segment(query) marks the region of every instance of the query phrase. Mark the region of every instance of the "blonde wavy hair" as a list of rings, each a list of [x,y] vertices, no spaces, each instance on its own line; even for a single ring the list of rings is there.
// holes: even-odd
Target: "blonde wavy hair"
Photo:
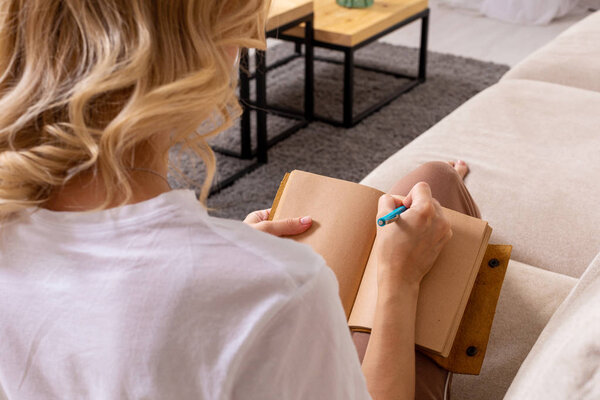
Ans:
[[[54,191],[82,172],[89,171],[100,174],[106,187],[107,197],[104,207],[124,195],[123,204],[132,197],[129,173],[133,149],[159,134],[170,133],[171,144],[180,144],[197,152],[206,163],[207,176],[202,188],[201,200],[206,199],[215,171],[214,155],[205,140],[230,125],[241,111],[235,95],[237,79],[228,50],[233,46],[265,48],[264,26],[269,0],[2,0],[0,7],[0,219],[25,208],[43,205]],[[213,120],[211,132],[200,134],[197,128],[208,120]]]

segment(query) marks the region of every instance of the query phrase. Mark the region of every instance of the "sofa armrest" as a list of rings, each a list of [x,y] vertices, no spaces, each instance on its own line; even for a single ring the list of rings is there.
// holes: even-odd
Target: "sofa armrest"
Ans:
[[[518,79],[524,79],[542,81],[600,92],[600,11],[589,16],[571,27],[549,43],[529,56],[505,74],[503,80]]]
[[[567,298],[554,314],[521,367],[507,394],[506,399],[546,399],[600,399],[600,373],[598,367],[600,363],[600,254],[598,254]]]

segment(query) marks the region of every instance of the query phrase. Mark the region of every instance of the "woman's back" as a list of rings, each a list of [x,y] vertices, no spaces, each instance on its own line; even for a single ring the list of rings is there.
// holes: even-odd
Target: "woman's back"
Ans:
[[[415,185],[402,204],[410,208],[401,219],[408,224],[388,226],[377,234],[376,249],[380,279],[377,315],[361,369],[337,292],[335,276],[309,248],[253,230],[242,223],[211,218],[190,191],[171,191],[166,174],[183,170],[170,161],[170,149],[194,151],[204,162],[205,178],[199,197],[205,203],[216,169],[216,159],[206,140],[231,125],[241,110],[236,97],[236,56],[240,48],[265,48],[265,24],[269,0],[8,0],[0,2],[0,287],[0,399],[127,399],[369,399],[366,382],[375,398],[415,397],[414,327],[419,284],[452,231],[426,184]],[[311,227],[310,216],[267,222],[268,210],[261,210],[248,221],[254,228],[279,235],[300,234]],[[378,211],[382,216],[400,206],[400,198],[382,196]]]
[[[301,398],[309,394],[327,398],[367,398],[364,381],[347,333],[334,278],[321,259],[302,245],[255,231],[242,223],[211,218],[190,191],[172,191],[138,204],[86,214],[43,211],[22,214],[0,230],[0,387],[8,398],[181,398]],[[330,349],[326,358],[317,349]]]

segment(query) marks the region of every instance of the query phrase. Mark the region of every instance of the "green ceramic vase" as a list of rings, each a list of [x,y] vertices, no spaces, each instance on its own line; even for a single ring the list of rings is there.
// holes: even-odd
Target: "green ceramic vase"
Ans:
[[[374,0],[336,0],[337,4],[348,8],[364,8],[372,6]]]

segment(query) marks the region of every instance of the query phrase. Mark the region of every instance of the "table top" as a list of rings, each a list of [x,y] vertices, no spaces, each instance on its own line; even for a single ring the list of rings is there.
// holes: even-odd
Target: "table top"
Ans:
[[[270,31],[303,17],[307,16],[313,12],[313,0],[272,0],[271,7],[267,18],[266,31]]]
[[[354,46],[382,32],[400,22],[428,8],[428,0],[374,0],[374,4],[367,8],[346,8],[338,5],[335,0],[314,0],[314,37],[316,41],[348,47]],[[304,27],[295,27],[284,33],[298,37],[304,37]],[[280,0],[274,0],[275,4]]]

